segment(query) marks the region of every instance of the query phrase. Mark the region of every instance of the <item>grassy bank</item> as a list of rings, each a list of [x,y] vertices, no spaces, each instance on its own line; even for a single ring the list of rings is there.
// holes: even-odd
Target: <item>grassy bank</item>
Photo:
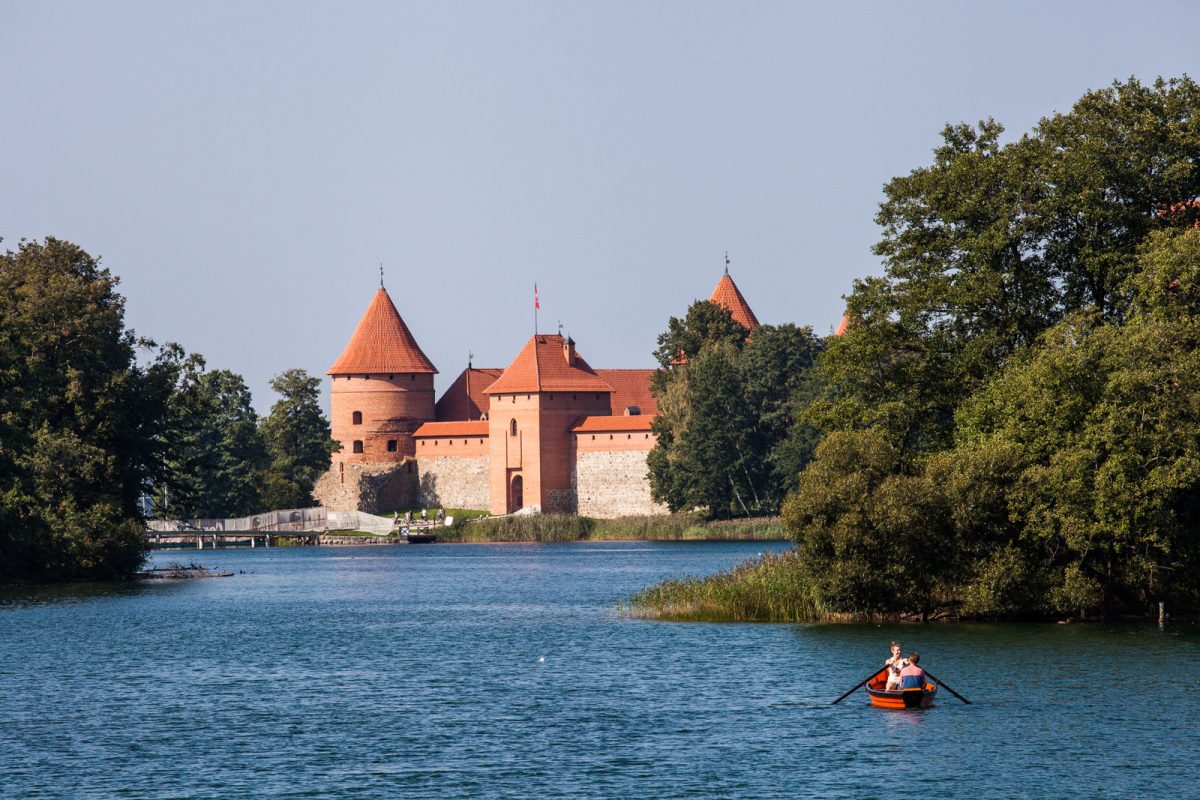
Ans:
[[[456,517],[453,527],[438,530],[439,542],[548,542],[626,540],[771,540],[785,538],[778,517],[706,522],[692,514],[669,515],[624,517],[613,519],[596,519],[571,515],[514,516],[464,520]]]
[[[787,622],[850,621],[849,615],[834,614],[822,609],[815,601],[809,586],[802,576],[792,552],[769,553],[708,577],[687,577],[665,581],[634,594],[620,610],[627,615],[640,618],[673,621],[745,622]]]

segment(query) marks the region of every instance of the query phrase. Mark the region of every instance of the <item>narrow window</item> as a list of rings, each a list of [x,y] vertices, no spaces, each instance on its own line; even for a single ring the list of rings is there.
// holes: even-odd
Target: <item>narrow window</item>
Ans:
[[[353,443],[353,453],[360,454],[364,453],[363,441],[359,440],[355,440]]]
[[[397,440],[388,440],[387,445],[387,452],[397,452]]]
[[[516,436],[518,432],[517,422],[514,417],[510,423],[510,433],[512,436]]]
[[[354,411],[352,414],[352,424],[357,425],[361,425],[363,417],[361,411]]]

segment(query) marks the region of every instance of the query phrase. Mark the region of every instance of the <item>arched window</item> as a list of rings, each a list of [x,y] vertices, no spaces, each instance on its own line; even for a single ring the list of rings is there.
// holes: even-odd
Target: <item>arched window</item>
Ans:
[[[517,422],[514,417],[510,423],[510,433],[512,436],[516,436],[518,432]]]
[[[352,424],[357,425],[362,425],[362,411],[354,411],[352,414]]]
[[[354,440],[353,443],[353,453],[360,454],[364,452],[363,444],[363,440]]]

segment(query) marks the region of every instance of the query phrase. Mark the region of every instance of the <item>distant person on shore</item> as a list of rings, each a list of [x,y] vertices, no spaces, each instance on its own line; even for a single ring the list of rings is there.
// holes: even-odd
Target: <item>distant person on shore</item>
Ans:
[[[919,660],[919,654],[913,651],[908,658],[908,665],[901,670],[901,689],[923,689],[926,681],[926,674],[924,670],[918,666]]]
[[[444,521],[445,517],[445,509],[439,506],[436,516],[436,518],[439,523]]]
[[[412,521],[412,510],[406,510],[404,517],[404,521],[406,525],[411,525]]]
[[[427,511],[424,507],[421,510],[421,520],[423,521],[427,521],[428,517],[427,516]]]
[[[885,689],[887,691],[898,690],[901,686],[901,672],[908,665],[908,661],[901,654],[901,645],[895,641],[891,641],[891,655],[885,662],[885,666],[888,670],[888,674]]]

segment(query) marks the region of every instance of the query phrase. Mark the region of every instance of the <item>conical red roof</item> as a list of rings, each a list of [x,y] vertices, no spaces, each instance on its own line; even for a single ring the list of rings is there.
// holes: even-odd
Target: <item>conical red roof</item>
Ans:
[[[396,309],[385,289],[380,286],[341,355],[329,369],[326,374],[437,373],[437,369],[422,351]]]
[[[709,301],[724,307],[730,311],[733,319],[751,331],[759,326],[759,322],[743,296],[729,275],[725,273],[720,280],[709,299]]]

